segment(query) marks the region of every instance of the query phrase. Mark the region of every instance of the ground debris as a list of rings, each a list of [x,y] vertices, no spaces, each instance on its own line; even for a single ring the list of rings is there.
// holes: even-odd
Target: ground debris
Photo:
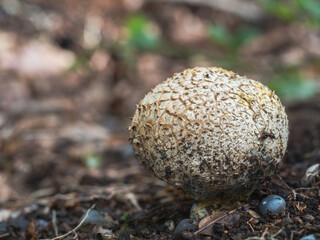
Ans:
[[[179,191],[166,185],[144,170],[136,159],[128,142],[128,128],[135,106],[145,93],[172,74],[188,67],[218,65],[261,80],[266,80],[275,76],[279,68],[286,73],[303,75],[303,81],[309,78],[319,81],[319,34],[316,26],[309,28],[315,21],[308,21],[305,17],[310,16],[307,6],[300,17],[304,22],[279,19],[256,3],[248,1],[202,1],[122,0],[116,1],[94,0],[71,0],[67,1],[39,0],[29,1],[7,0],[0,3],[0,240],[19,239],[152,239],[167,240],[172,239],[175,226],[183,219],[189,218],[190,209],[194,201]],[[298,239],[311,234],[320,233],[320,182],[318,165],[320,161],[320,96],[315,94],[313,98],[285,102],[291,130],[286,157],[279,167],[278,175],[263,183],[247,200],[245,207],[224,212],[202,220],[194,237],[200,239]],[[286,200],[287,208],[285,212],[275,216],[262,217],[258,212],[259,201],[272,194],[281,196]],[[82,228],[91,210],[99,213],[99,221],[91,221],[90,232]],[[150,50],[143,47],[156,40],[147,35],[151,28],[155,31],[160,45]],[[266,133],[263,137],[267,141],[272,140],[274,134]],[[240,44],[250,34],[257,36]],[[276,7],[276,14],[284,10]],[[306,85],[298,85],[298,91]],[[236,3],[231,9],[229,3]],[[289,79],[285,78],[287,87]]]

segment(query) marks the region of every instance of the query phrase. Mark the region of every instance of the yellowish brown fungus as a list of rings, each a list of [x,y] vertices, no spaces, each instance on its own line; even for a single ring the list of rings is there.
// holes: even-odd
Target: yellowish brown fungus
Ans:
[[[182,190],[197,200],[220,199],[249,193],[255,188],[267,177],[274,174],[286,151],[288,136],[288,122],[284,107],[275,93],[265,86],[258,82],[220,68],[195,67],[176,74],[157,86],[146,95],[137,107],[130,129],[130,139],[135,153],[142,165],[162,180]]]

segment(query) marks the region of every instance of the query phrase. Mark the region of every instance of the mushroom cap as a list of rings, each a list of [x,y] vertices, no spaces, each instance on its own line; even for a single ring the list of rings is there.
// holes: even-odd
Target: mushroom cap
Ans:
[[[130,130],[130,139],[135,153],[142,165],[160,179],[184,191],[196,200],[216,198],[218,196],[233,196],[251,191],[256,187],[267,177],[275,173],[277,166],[285,154],[288,140],[288,122],[284,107],[275,93],[265,86],[258,82],[220,68],[210,67],[198,67],[175,74],[149,92],[140,102],[135,112]]]

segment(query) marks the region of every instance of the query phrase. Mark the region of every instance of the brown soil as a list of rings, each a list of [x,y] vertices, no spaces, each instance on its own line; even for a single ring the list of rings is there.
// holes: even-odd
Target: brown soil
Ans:
[[[182,193],[166,185],[144,170],[135,158],[128,142],[128,126],[136,104],[148,90],[174,73],[190,66],[201,65],[217,65],[226,53],[218,46],[213,46],[204,33],[204,24],[209,21],[220,21],[234,29],[243,24],[249,24],[247,19],[204,6],[195,6],[154,2],[142,4],[141,0],[129,1],[84,1],[29,0],[16,2],[21,10],[13,14],[8,9],[9,4],[0,3],[0,207],[0,239],[33,239],[52,238],[71,232],[63,239],[71,239],[76,236],[81,239],[172,239],[172,226],[176,226],[181,219],[188,218],[193,201]],[[192,239],[244,239],[255,236],[259,239],[299,239],[307,234],[320,233],[320,179],[316,178],[308,186],[302,186],[301,181],[307,168],[320,161],[320,96],[303,101],[285,102],[290,124],[290,136],[287,154],[279,169],[278,175],[261,185],[244,205],[226,214],[209,229],[197,235],[192,235]],[[256,42],[254,50],[243,54],[248,45],[239,50],[238,57],[247,59],[235,65],[235,71],[259,80],[274,71],[278,63],[274,61],[296,48],[303,51],[302,67],[307,74],[318,77],[317,67],[306,60],[314,58],[313,53],[300,46],[300,38],[285,35],[283,41],[271,40],[276,34],[266,34],[275,45],[262,52],[263,43]],[[126,49],[121,47],[121,42],[126,34],[124,26],[127,17],[136,12],[147,14],[163,38],[169,45],[162,49],[150,51],[138,50],[126,57]],[[259,202],[269,194],[281,195],[286,201],[288,210],[276,216],[262,217],[257,215]],[[290,30],[301,31],[299,26],[268,18],[254,23],[262,32]],[[102,41],[90,49],[83,44],[84,32],[90,21],[100,26]],[[103,224],[82,225],[74,231],[82,216],[93,206],[107,221]],[[64,70],[70,52],[75,60],[73,65]],[[196,26],[190,33],[189,24]]]

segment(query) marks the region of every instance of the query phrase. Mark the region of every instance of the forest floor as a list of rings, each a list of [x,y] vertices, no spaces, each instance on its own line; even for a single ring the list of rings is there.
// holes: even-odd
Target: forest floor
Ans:
[[[289,119],[290,131],[288,150],[277,175],[265,182],[253,193],[245,204],[225,215],[219,220],[201,229],[189,239],[288,239],[299,239],[307,234],[320,233],[320,173],[308,184],[302,184],[301,180],[310,166],[320,162],[320,96],[314,91],[320,82],[320,30],[305,27],[301,23],[272,17],[246,1],[240,1],[246,8],[225,9],[218,6],[205,6],[202,1],[192,1],[188,4],[165,1],[122,0],[116,1],[95,0],[91,1],[79,0],[58,1],[50,0],[0,1],[0,235],[1,239],[172,239],[174,227],[183,219],[188,218],[193,201],[181,192],[163,183],[140,166],[128,142],[130,119],[139,100],[153,87],[175,73],[192,66],[221,66],[266,83],[270,80],[283,99]],[[271,194],[281,195],[286,201],[287,210],[277,216],[263,217],[258,214],[257,206],[262,199]],[[277,76],[294,81],[276,83]],[[247,30],[242,33],[236,33],[239,28]],[[252,40],[242,41],[243,36]],[[304,82],[307,78],[315,81]],[[212,22],[222,24],[217,27]]]

